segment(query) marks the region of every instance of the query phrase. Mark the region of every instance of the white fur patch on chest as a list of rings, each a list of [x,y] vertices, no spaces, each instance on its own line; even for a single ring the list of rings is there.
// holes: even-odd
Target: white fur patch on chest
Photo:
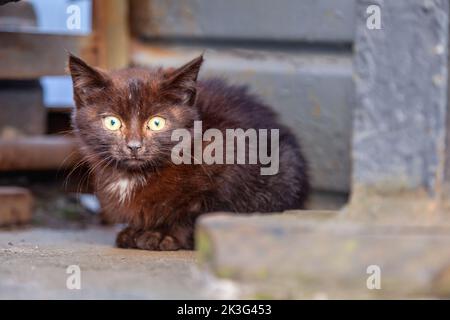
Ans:
[[[119,202],[122,204],[131,198],[135,190],[138,186],[142,185],[142,181],[138,179],[128,178],[121,178],[116,181],[112,182],[107,185],[106,190],[108,192],[113,196],[118,198]]]

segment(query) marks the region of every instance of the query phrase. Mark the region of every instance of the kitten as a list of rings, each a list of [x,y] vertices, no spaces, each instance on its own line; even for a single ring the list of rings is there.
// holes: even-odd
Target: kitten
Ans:
[[[285,210],[302,208],[309,191],[307,166],[298,144],[292,133],[277,121],[275,114],[242,86],[231,86],[218,79],[196,81],[203,59],[202,55],[177,69],[161,69],[131,68],[108,72],[90,66],[78,57],[70,55],[69,64],[74,90],[75,109],[72,116],[74,130],[79,140],[82,153],[94,176],[96,192],[104,212],[118,221],[127,223],[127,227],[118,234],[116,241],[117,247],[153,250],[193,249],[193,231],[196,218],[203,213],[218,211],[227,211],[244,213],[259,212],[279,212]],[[193,131],[194,121],[202,121],[202,131],[213,127],[225,133],[226,129],[279,129],[279,172],[272,175],[261,175],[261,162],[255,164],[174,164],[171,157],[172,150],[180,141],[172,141],[171,136],[174,130],[182,128]],[[276,141],[269,140],[269,146]],[[203,143],[202,151],[208,144]]]

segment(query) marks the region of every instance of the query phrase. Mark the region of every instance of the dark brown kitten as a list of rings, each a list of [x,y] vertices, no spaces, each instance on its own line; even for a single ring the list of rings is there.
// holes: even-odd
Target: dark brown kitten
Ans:
[[[230,86],[217,79],[196,81],[203,60],[201,56],[179,68],[167,70],[159,69],[132,68],[108,72],[91,67],[72,54],[69,59],[69,66],[73,81],[76,109],[73,114],[73,126],[80,142],[82,153],[93,171],[97,195],[106,214],[129,225],[117,236],[117,246],[125,248],[137,248],[151,250],[193,249],[193,233],[195,220],[202,213],[218,211],[243,212],[276,212],[303,207],[309,188],[306,164],[296,140],[290,131],[279,123],[274,113],[241,86]],[[279,172],[273,175],[261,175],[261,164],[174,164],[171,159],[171,149],[179,143],[170,139],[174,129],[184,128],[193,131],[194,121],[202,120],[202,131],[213,127],[224,133],[226,129],[279,129]],[[208,145],[204,142],[202,148]]]

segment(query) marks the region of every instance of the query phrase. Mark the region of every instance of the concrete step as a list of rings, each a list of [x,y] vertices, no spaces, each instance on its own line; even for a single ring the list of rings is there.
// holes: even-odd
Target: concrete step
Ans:
[[[200,260],[205,268],[220,277],[234,280],[243,286],[244,297],[259,298],[399,298],[450,297],[450,227],[437,225],[425,227],[418,226],[378,225],[369,225],[340,218],[339,213],[333,212],[300,211],[291,214],[275,215],[253,215],[249,216],[224,214],[215,214],[202,217],[198,223],[198,229],[196,237]],[[380,276],[380,289],[373,288],[378,272]]]

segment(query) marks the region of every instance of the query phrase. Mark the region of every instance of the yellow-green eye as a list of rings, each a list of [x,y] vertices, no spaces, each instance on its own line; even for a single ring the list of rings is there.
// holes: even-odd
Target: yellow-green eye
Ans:
[[[148,122],[148,128],[153,131],[158,131],[164,128],[165,124],[165,119],[159,116],[151,118]]]
[[[122,125],[120,120],[116,117],[112,116],[108,116],[103,119],[104,126],[109,130],[114,131],[115,131],[121,128]]]

